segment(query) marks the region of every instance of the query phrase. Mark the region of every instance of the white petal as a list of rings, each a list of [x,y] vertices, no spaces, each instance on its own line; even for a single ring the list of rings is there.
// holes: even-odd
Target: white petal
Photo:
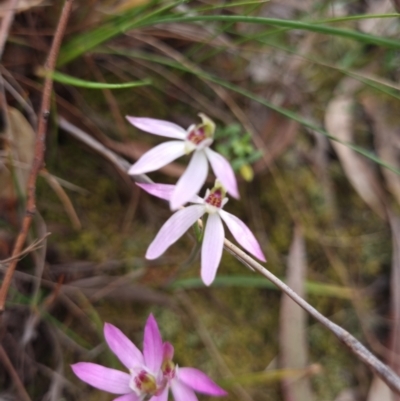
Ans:
[[[163,143],[156,146],[141,156],[137,162],[130,167],[128,174],[133,175],[137,175],[147,173],[158,169],[166,165],[185,154],[184,141],[169,141],[164,143]]]
[[[126,394],[132,391],[129,386],[130,376],[129,374],[113,369],[108,368],[97,364],[91,363],[80,362],[70,366],[79,379],[98,389],[109,392],[113,394]]]
[[[196,391],[204,394],[216,396],[222,396],[227,395],[227,392],[220,387],[207,375],[203,372],[195,368],[181,367],[178,371],[178,379],[189,387]]]
[[[187,385],[175,378],[171,382],[171,388],[175,401],[198,401],[198,400],[193,390],[187,386]]]
[[[177,186],[169,184],[149,183],[136,183],[135,184],[150,194],[156,197],[169,201],[176,187]],[[200,197],[196,195],[191,198],[189,202],[194,203],[204,204],[204,199],[200,198]]]
[[[230,164],[223,156],[209,148],[206,148],[205,151],[209,160],[214,173],[224,187],[231,195],[237,199],[241,198],[238,191],[237,183],[234,172]]]
[[[214,280],[222,255],[224,238],[224,228],[220,217],[217,212],[208,216],[204,234],[201,255],[201,276],[205,285],[209,286]]]
[[[227,225],[230,231],[238,243],[246,250],[260,260],[264,262],[267,261],[265,257],[258,242],[250,230],[245,223],[235,216],[225,211],[221,210],[220,209],[219,213],[221,217]]]
[[[167,248],[178,240],[205,212],[205,206],[201,205],[192,205],[176,212],[171,216],[161,228],[153,241],[150,245],[147,251],[146,256],[147,259],[155,259],[165,252]]]
[[[138,183],[136,182],[135,184],[144,190],[148,193],[156,197],[169,201],[175,188],[175,185],[170,184],[148,183]]]
[[[185,139],[187,134],[185,129],[171,122],[163,120],[149,118],[126,116],[127,120],[133,125],[137,128],[149,133],[161,136],[177,139]]]
[[[105,323],[104,328],[104,335],[107,343],[109,347],[122,363],[128,370],[136,366],[143,364],[143,358],[142,354],[136,346],[116,327],[109,323]]]
[[[199,191],[205,182],[208,172],[208,162],[204,151],[195,151],[187,168],[178,181],[174,192],[171,198],[170,204],[171,210],[175,210],[191,200]]]
[[[161,366],[163,358],[163,344],[160,332],[158,326],[157,322],[151,313],[147,320],[144,333],[143,352],[145,363],[151,374],[157,376]]]

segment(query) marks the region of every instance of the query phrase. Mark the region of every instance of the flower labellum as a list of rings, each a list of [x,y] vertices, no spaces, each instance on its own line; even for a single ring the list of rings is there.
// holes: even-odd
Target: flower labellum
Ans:
[[[215,123],[203,114],[199,113],[202,123],[197,125],[192,125],[186,130],[171,122],[156,119],[127,116],[128,121],[137,128],[152,134],[176,139],[156,146],[144,154],[129,170],[129,174],[138,175],[154,171],[168,164],[183,155],[194,152],[187,168],[178,181],[170,199],[170,206],[172,210],[176,210],[187,202],[198,193],[207,178],[208,170],[208,162],[210,162],[213,171],[222,184],[233,197],[240,198],[234,173],[228,161],[218,153],[209,148],[214,139]]]
[[[222,256],[223,246],[225,235],[222,221],[224,221],[232,235],[241,246],[255,257],[262,261],[266,261],[265,257],[258,242],[248,227],[238,218],[222,209],[229,200],[225,197],[226,191],[217,179],[213,189],[207,191],[204,200],[198,196],[192,196],[189,201],[195,204],[175,212],[163,225],[150,245],[146,253],[146,259],[155,259],[160,256],[174,243],[200,218],[207,213],[208,217],[205,227],[201,252],[201,276],[203,281],[206,285],[210,285],[214,279]],[[174,185],[162,184],[136,184],[152,195],[169,200],[175,190]]]
[[[108,323],[105,324],[104,333],[106,341],[110,348],[130,373],[126,373],[91,363],[80,362],[71,366],[75,374],[83,381],[98,389],[120,395],[113,401],[168,401],[168,389],[171,388],[176,401],[198,401],[194,391],[215,396],[222,396],[228,394],[202,372],[193,368],[179,368],[173,363],[174,347],[168,342],[163,343],[156,320],[150,315],[145,326],[143,355],[137,348],[118,328]]]

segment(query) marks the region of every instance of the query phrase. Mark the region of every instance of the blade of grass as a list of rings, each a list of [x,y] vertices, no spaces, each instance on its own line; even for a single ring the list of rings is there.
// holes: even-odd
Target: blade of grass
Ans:
[[[188,22],[213,22],[220,21],[225,22],[244,23],[275,26],[292,29],[310,31],[330,35],[338,36],[369,44],[373,44],[394,49],[400,49],[400,41],[374,35],[363,33],[348,29],[344,29],[321,25],[321,23],[313,23],[291,20],[284,20],[273,18],[242,16],[216,15],[214,16],[170,16],[159,18],[156,23],[170,23],[177,22],[181,23]],[[143,24],[139,24],[140,27],[155,23],[154,20],[147,21]]]
[[[282,107],[273,104],[262,97],[258,96],[247,90],[199,70],[193,70],[181,65],[166,58],[158,56],[159,57],[152,57],[152,60],[156,60],[160,63],[201,77],[233,91],[257,102],[282,115],[290,119],[298,122],[304,126],[327,137],[328,138],[344,145],[382,166],[399,175],[400,175],[400,170],[384,161],[372,153],[357,145],[339,140],[338,138],[332,135],[322,128],[305,119],[296,113]],[[133,53],[125,51],[119,51],[120,55],[131,56],[137,55],[136,56],[140,57],[139,53]],[[118,53],[118,51],[113,50],[114,53]]]
[[[153,0],[153,1],[143,6],[137,7],[122,15],[112,18],[99,27],[85,34],[80,33],[80,34],[65,44],[61,49],[57,64],[58,67],[67,63],[117,35],[146,23],[149,24],[148,20],[153,21],[155,17],[174,7],[187,1],[188,0],[181,0],[166,4],[142,16],[140,14],[148,9],[152,5],[157,4],[157,0]]]
[[[257,277],[249,276],[218,276],[214,281],[212,286],[221,288],[230,287],[242,287],[266,289],[279,290],[271,282],[263,280]],[[343,299],[351,299],[351,293],[354,289],[339,286],[309,281],[305,281],[305,289],[308,294],[313,295],[325,296]],[[200,278],[188,278],[175,281],[169,287],[173,289],[193,289],[204,288],[204,285]]]
[[[136,8],[125,14],[111,19],[100,27],[85,34],[81,34],[66,44],[61,50],[57,65],[60,66],[69,62],[113,37],[130,29],[163,23],[181,22],[192,22],[221,21],[233,23],[239,22],[275,26],[282,28],[303,30],[316,32],[324,34],[346,37],[364,43],[380,45],[386,47],[400,49],[400,42],[395,40],[368,34],[361,33],[353,30],[336,28],[322,25],[327,22],[336,22],[343,19],[332,19],[313,22],[312,23],[299,21],[260,17],[219,15],[211,16],[186,16],[178,13],[173,15],[161,17],[159,15],[179,5],[186,2],[186,0],[181,0],[176,2],[165,5],[145,15],[141,18],[137,18],[141,12],[147,9],[149,5]],[[378,14],[380,15],[357,16],[353,16],[354,19],[373,18],[382,18],[399,16],[400,14]],[[345,20],[349,21],[353,17],[347,17]],[[149,4],[155,4],[156,0]]]
[[[152,82],[149,78],[142,81],[138,81],[122,83],[107,83],[88,81],[84,80],[74,77],[55,71],[49,74],[54,81],[65,84],[73,86],[86,88],[91,89],[120,89],[136,87],[150,85]],[[36,73],[40,76],[44,76],[48,75],[48,73],[43,69]]]

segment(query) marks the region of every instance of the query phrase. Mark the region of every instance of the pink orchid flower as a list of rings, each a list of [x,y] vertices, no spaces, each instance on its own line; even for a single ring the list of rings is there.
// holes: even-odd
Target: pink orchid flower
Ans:
[[[225,197],[225,191],[221,184],[217,180],[215,186],[211,191],[207,190],[205,198],[203,199],[196,195],[191,197],[189,201],[196,204],[184,208],[173,214],[165,223],[161,228],[153,241],[148,248],[146,255],[146,259],[155,259],[160,256],[174,243],[200,218],[206,213],[208,213],[208,218],[205,226],[201,254],[201,276],[205,285],[210,285],[214,279],[222,256],[223,246],[225,236],[222,221],[224,221],[235,239],[243,248],[260,260],[266,262],[265,257],[258,242],[248,227],[238,218],[222,209],[229,199]],[[169,200],[175,190],[174,185],[162,184],[140,184],[136,184],[149,193],[163,199]]]
[[[203,114],[199,114],[202,120],[200,125],[192,125],[186,130],[171,122],[156,119],[127,116],[128,121],[137,128],[152,134],[176,139],[176,140],[163,143],[146,152],[129,170],[129,174],[138,175],[154,171],[182,156],[194,152],[193,156],[187,168],[178,181],[170,199],[171,210],[176,210],[190,200],[193,196],[197,194],[205,182],[208,172],[208,160],[216,176],[233,197],[240,198],[234,173],[228,161],[218,153],[209,148],[214,138],[215,123]]]
[[[107,322],[104,327],[104,333],[107,344],[124,366],[128,369],[129,373],[127,373],[92,363],[81,362],[71,366],[75,374],[83,381],[98,389],[120,395],[113,401],[168,401],[168,389],[171,388],[175,401],[198,401],[194,391],[214,396],[223,396],[227,393],[202,372],[193,368],[180,368],[172,362],[174,348],[169,342],[163,343],[156,320],[151,314],[146,323],[144,334],[143,355],[138,349],[118,328]]]

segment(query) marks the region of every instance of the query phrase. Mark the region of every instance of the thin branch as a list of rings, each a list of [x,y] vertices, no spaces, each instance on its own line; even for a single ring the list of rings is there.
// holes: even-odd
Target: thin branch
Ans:
[[[235,245],[225,238],[224,243],[224,248],[242,263],[252,271],[256,271],[268,279],[280,289],[301,307],[336,336],[341,341],[346,345],[355,356],[363,362],[375,373],[394,391],[400,394],[400,377],[390,368],[382,362],[353,336],[345,330],[325,317],[283,282]],[[58,122],[59,126],[87,145],[94,145],[93,148],[114,164],[116,168],[127,173],[130,165],[127,161],[106,148],[88,134],[71,124],[61,117]],[[132,179],[142,182],[150,182],[152,181],[145,174],[138,176],[133,176]]]
[[[319,312],[283,282],[248,255],[228,240],[225,238],[224,245],[225,249],[231,253],[236,258],[244,264],[255,270],[268,279],[279,288],[295,302],[312,316],[319,322],[327,328],[340,340],[362,361],[372,370],[394,391],[400,394],[400,378],[395,372],[382,362],[353,336],[341,327],[331,321]]]
[[[19,396],[22,401],[32,401],[27,392],[19,376],[11,362],[9,358],[2,345],[0,345],[0,361],[1,363],[9,374],[16,387],[17,391],[19,394]]]
[[[13,21],[15,13],[15,11],[18,5],[19,0],[9,0],[7,6],[7,12],[3,18],[1,23],[0,30],[0,59],[1,61],[2,57],[6,41],[7,41],[9,31]]]
[[[47,233],[42,237],[34,241],[19,254],[6,259],[0,260],[0,266],[4,265],[4,266],[8,263],[12,262],[15,258],[18,261],[24,256],[38,249],[43,246],[40,244],[52,233]]]
[[[53,85],[51,74],[47,74],[45,80],[43,91],[42,102],[39,117],[35,147],[35,156],[28,181],[26,208],[21,228],[15,243],[12,254],[12,258],[20,254],[24,244],[34,215],[36,210],[36,198],[35,200],[36,181],[38,174],[43,164],[47,126],[50,110],[51,96]],[[64,4],[51,48],[45,66],[46,70],[50,72],[54,70],[62,39],[64,35],[67,24],[74,0],[66,0]],[[0,315],[4,310],[8,291],[17,263],[17,259],[13,259],[8,268],[0,289]]]

